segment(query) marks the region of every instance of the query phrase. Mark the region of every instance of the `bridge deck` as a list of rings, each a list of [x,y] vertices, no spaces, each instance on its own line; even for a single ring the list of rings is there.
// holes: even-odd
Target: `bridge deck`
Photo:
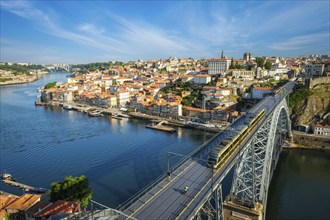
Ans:
[[[216,170],[213,170],[207,167],[205,161],[194,159],[190,159],[185,162],[175,170],[173,172],[170,179],[163,179],[150,190],[124,210],[124,213],[138,219],[187,219],[192,218],[199,207],[203,204],[204,200],[211,191],[212,189],[212,185],[221,181],[233,166],[237,156],[242,150],[244,147],[244,143],[240,147],[235,149],[225,163]],[[275,107],[287,94],[293,87],[293,83],[288,83],[281,95],[274,97],[267,97],[256,105],[249,113],[258,112],[265,108],[267,117]],[[199,157],[205,160],[207,159],[207,154],[213,147],[221,142],[229,133],[220,133],[216,139],[209,143],[210,147],[207,147],[200,151],[196,157]],[[246,117],[241,117],[236,122],[231,125],[229,130],[234,131],[240,131],[243,126]],[[183,186],[189,186],[189,191],[184,194]],[[251,133],[248,139],[252,137]]]

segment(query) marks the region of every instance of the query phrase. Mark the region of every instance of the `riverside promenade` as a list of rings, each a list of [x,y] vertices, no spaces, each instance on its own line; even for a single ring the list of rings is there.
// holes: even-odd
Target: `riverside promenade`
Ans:
[[[90,112],[96,111],[102,114],[107,115],[128,118],[128,117],[156,122],[166,121],[167,124],[171,126],[180,127],[191,128],[213,132],[221,132],[229,125],[224,123],[221,127],[211,124],[190,124],[186,122],[190,119],[187,119],[183,116],[181,117],[185,119],[180,120],[163,117],[152,115],[147,114],[139,112],[124,112],[119,109],[121,108],[113,107],[109,108],[105,108],[72,102],[70,103],[63,103],[52,101],[53,102],[44,103],[38,102],[38,105],[48,107],[65,107],[66,110],[72,110],[88,114]],[[208,126],[210,127],[204,125],[211,125],[214,127]]]

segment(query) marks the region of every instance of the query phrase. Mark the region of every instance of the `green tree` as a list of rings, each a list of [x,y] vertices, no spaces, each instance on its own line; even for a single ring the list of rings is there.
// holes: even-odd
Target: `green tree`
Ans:
[[[6,220],[10,220],[11,218],[11,217],[10,213],[6,213],[5,216],[4,220],[5,219]]]
[[[45,85],[44,89],[48,89],[54,87],[55,87],[55,86],[57,82],[55,81],[50,83],[49,83]]]
[[[266,69],[269,70],[272,68],[272,63],[270,61],[266,61],[265,66]]]
[[[289,103],[289,107],[295,110],[296,111],[301,108],[301,107],[307,98],[311,95],[311,91],[308,89],[299,89],[301,90],[297,90],[290,95]]]
[[[256,57],[257,67],[259,67],[263,68],[264,67],[265,59],[261,57]]]
[[[183,99],[181,102],[182,105],[187,106],[191,106],[192,103],[187,99]]]
[[[53,182],[51,185],[51,189],[47,192],[51,199],[49,201],[54,202],[58,200],[72,201],[79,202],[81,203],[83,207],[87,207],[88,203],[88,202],[92,197],[92,190],[89,186],[89,183],[87,178],[83,175],[79,177],[75,177],[69,176],[65,177],[63,182]]]

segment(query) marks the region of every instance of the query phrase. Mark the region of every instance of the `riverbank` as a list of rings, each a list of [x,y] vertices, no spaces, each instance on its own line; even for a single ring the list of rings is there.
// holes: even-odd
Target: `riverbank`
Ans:
[[[324,147],[315,147],[305,146],[297,144],[293,144],[290,146],[283,146],[283,149],[297,149],[302,150],[300,149],[309,150],[325,151],[329,151],[330,153],[330,147],[322,148]]]
[[[169,123],[167,124],[177,127],[194,128],[196,129],[203,130],[211,132],[220,132],[226,128],[221,129],[217,127],[211,128],[213,127],[209,127],[194,125],[187,124],[186,122],[178,120],[165,118],[157,116],[149,115],[143,113],[137,112],[132,112],[130,113],[126,113],[130,116],[134,118],[143,119],[143,120],[158,121],[158,122],[165,121]]]
[[[44,71],[42,72],[38,72],[38,74],[31,75],[27,75],[21,74],[22,75],[6,74],[2,74],[0,77],[0,86],[10,85],[25,84],[34,82],[38,80],[40,76],[50,73],[48,72]]]
[[[292,146],[289,148],[303,149],[322,150],[330,151],[330,137],[321,135],[309,134],[302,132],[296,131],[292,131],[292,136],[293,134],[292,141]]]
[[[117,120],[109,115],[102,117],[91,117],[77,110],[64,110],[61,106],[44,108],[33,105],[36,98],[37,89],[51,82],[64,82],[68,73],[60,72],[45,75],[35,82],[18,86],[1,86],[1,125],[0,134],[2,142],[1,151],[0,167],[13,174],[23,183],[44,188],[48,188],[52,182],[60,181],[66,176],[70,175],[77,176],[84,175],[90,180],[90,186],[93,190],[93,200],[110,207],[116,207],[142,188],[157,178],[167,170],[167,152],[176,152],[186,155],[195,150],[214,135],[201,130],[180,128],[173,135],[166,132],[150,130],[144,127],[150,123],[142,120],[130,119]],[[0,183],[1,190],[21,195],[23,191]],[[180,157],[170,158],[172,167]],[[115,108],[110,110],[115,112]]]
[[[8,85],[25,84],[29,83],[34,82],[37,80],[38,80],[38,76],[34,75],[32,76],[22,76],[16,77],[10,76],[5,78],[6,79],[10,79],[12,80],[8,80],[4,81],[5,82],[0,81],[0,86]],[[4,78],[0,78],[0,80],[3,79],[4,79]]]
[[[165,121],[169,126],[180,127],[198,129],[215,133],[223,131],[228,125],[224,126],[220,128],[216,126],[212,127],[208,127],[200,125],[187,123],[184,121],[166,118],[158,116],[150,115],[138,112],[123,112],[118,108],[103,108],[95,106],[85,104],[73,103],[75,102],[68,103],[64,103],[56,102],[52,101],[52,102],[45,103],[39,102],[35,102],[35,105],[39,106],[48,107],[60,107],[66,110],[72,110],[80,112],[90,114],[88,115],[94,116],[90,113],[97,111],[99,113],[98,116],[102,116],[102,114],[117,117],[128,117],[155,122]]]

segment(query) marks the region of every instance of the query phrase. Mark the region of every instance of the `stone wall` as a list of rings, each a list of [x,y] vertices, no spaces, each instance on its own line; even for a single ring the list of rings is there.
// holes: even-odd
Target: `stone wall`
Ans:
[[[314,88],[316,85],[321,84],[330,84],[330,77],[318,77],[320,78],[311,79],[310,84],[310,89]]]
[[[318,149],[330,150],[330,138],[325,136],[316,135],[303,133],[304,132],[299,132],[293,131],[293,143],[302,146],[303,148]]]

